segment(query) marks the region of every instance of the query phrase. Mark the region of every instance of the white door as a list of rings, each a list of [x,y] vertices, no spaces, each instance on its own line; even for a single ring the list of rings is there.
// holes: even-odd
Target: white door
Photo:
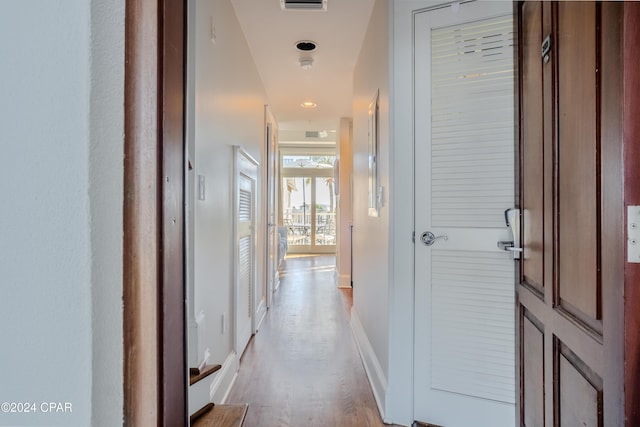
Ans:
[[[417,13],[414,26],[415,142],[415,347],[414,416],[416,420],[448,427],[509,427],[515,424],[514,297],[514,262],[511,255],[497,247],[497,241],[512,240],[505,224],[504,211],[514,206],[514,34],[511,2],[470,2]],[[434,243],[428,247],[422,240],[429,240],[427,232],[433,233]]]
[[[235,290],[234,294],[235,304],[235,348],[238,355],[242,354],[253,332],[254,295],[256,291],[255,238],[256,210],[256,187],[258,164],[252,157],[239,147],[235,147],[235,201],[234,205],[235,217],[235,227],[236,241],[234,254]]]

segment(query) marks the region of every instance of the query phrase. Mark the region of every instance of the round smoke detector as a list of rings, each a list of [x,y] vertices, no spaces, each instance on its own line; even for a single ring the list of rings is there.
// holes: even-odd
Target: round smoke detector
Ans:
[[[303,40],[296,42],[295,46],[299,51],[304,52],[312,52],[316,50],[317,46],[318,45],[314,42],[309,40]]]

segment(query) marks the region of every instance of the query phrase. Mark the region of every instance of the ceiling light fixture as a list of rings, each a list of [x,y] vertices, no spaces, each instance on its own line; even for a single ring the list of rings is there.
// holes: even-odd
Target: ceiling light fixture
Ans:
[[[302,109],[303,108],[307,108],[308,109],[314,108],[318,105],[317,104],[311,101],[306,101],[301,104]]]
[[[299,59],[299,61],[300,65],[303,70],[308,70],[312,68],[313,62],[313,58],[309,57],[303,57]]]
[[[317,43],[313,41],[309,40],[300,40],[295,43],[295,45],[296,49],[302,52],[310,52],[315,51],[317,47]]]

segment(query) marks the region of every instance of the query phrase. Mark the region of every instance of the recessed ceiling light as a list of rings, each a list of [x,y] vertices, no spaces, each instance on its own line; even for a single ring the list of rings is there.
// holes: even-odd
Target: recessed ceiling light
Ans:
[[[310,109],[313,108],[314,108],[318,105],[315,103],[310,101],[306,101],[301,104],[301,107]]]
[[[296,42],[295,46],[299,51],[304,52],[310,52],[315,51],[317,47],[317,43],[313,41],[309,40],[302,40],[297,42]]]

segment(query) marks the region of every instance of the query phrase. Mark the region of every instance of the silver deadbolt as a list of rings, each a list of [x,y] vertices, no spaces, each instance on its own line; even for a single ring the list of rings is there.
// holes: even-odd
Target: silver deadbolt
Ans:
[[[427,246],[432,246],[436,241],[440,239],[444,240],[448,240],[448,238],[446,235],[438,236],[436,237],[432,232],[428,231],[422,233],[421,238],[422,242]]]

